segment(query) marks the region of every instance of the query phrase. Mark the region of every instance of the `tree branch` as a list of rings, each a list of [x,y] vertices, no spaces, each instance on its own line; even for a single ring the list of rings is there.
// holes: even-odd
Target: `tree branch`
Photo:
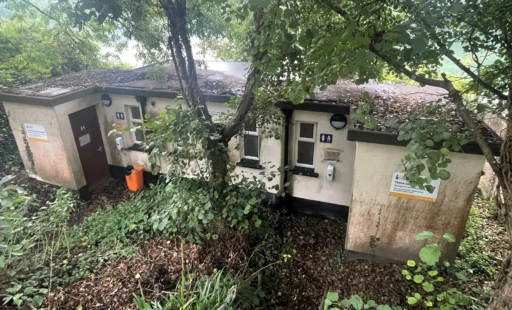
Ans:
[[[507,96],[497,89],[482,79],[477,75],[469,68],[460,62],[454,55],[452,51],[448,48],[437,34],[436,30],[430,24],[421,14],[416,5],[410,0],[409,0],[407,7],[411,10],[411,14],[412,14],[418,18],[425,28],[425,29],[436,43],[439,47],[442,53],[464,72],[470,76],[475,82],[479,84],[486,89],[497,96],[500,100],[506,100]]]
[[[252,68],[247,80],[244,93],[240,104],[237,109],[234,119],[222,129],[221,133],[224,138],[228,140],[239,132],[247,115],[254,103],[255,97],[254,90],[253,90],[256,80],[260,74],[260,70],[257,66]],[[263,24],[263,17],[264,13],[262,8],[255,12],[253,18],[256,30],[256,35],[260,35]],[[253,56],[252,63],[259,63],[263,60],[265,53],[258,50]]]

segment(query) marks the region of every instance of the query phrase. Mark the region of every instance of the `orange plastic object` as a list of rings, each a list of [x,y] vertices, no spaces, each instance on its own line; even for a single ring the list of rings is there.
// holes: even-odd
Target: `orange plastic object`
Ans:
[[[126,179],[129,190],[134,191],[132,192],[137,192],[143,189],[144,184],[143,183],[143,168],[139,166],[133,166],[135,171],[131,173],[132,174],[126,176]]]

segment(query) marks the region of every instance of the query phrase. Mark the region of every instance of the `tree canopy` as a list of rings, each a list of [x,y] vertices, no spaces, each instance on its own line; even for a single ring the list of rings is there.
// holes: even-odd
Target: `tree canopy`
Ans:
[[[61,75],[86,69],[118,67],[128,68],[128,64],[124,64],[114,55],[101,55],[99,32],[94,33],[73,31],[68,20],[58,18],[52,13],[46,13],[40,8],[22,6],[17,3],[8,3],[9,17],[0,18],[0,73],[0,87],[8,87],[13,85],[29,83],[38,80]]]
[[[424,114],[422,118],[412,119],[400,129],[400,138],[409,141],[409,155],[401,162],[408,180],[415,185],[427,188],[430,179],[449,179],[449,151],[460,151],[460,146],[471,140],[478,144],[499,180],[503,192],[504,214],[507,219],[509,232],[512,231],[512,133],[512,4],[506,0],[294,0],[288,1],[272,0],[144,0],[54,0],[80,30],[94,23],[120,28],[127,37],[140,41],[149,58],[172,61],[179,76],[185,103],[206,126],[211,134],[206,136],[211,151],[209,158],[218,176],[226,175],[227,155],[224,148],[228,140],[241,130],[245,120],[260,98],[267,100],[269,95],[288,98],[295,104],[300,104],[308,97],[314,97],[317,89],[323,90],[342,79],[351,79],[359,83],[381,78],[386,70],[420,84],[445,89],[449,100],[427,106],[433,111],[439,110],[443,113]],[[214,126],[197,80],[192,38],[202,41],[204,46],[211,45],[216,56],[252,61],[244,95],[238,100],[233,118],[221,126]],[[507,119],[508,129],[503,141],[500,159],[496,159],[478,124],[479,113],[492,112]],[[501,277],[492,307],[500,310],[512,302],[512,263],[509,259]],[[460,77],[446,74],[439,68],[448,60],[465,74]],[[472,57],[469,64],[455,56],[453,45],[458,44]],[[464,129],[450,123],[453,114],[464,121]],[[366,119],[365,110],[361,108],[355,116],[357,120]]]

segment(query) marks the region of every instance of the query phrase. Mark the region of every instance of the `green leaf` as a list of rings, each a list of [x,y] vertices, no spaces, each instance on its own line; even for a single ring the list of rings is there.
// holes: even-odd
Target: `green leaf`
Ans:
[[[364,303],[361,297],[357,295],[353,295],[350,297],[350,301],[355,310],[362,310],[364,305]]]
[[[416,262],[413,260],[409,260],[408,259],[407,264],[409,267],[414,267],[416,266]]]
[[[373,300],[368,300],[367,302],[367,306],[372,307],[376,307],[376,302]]]
[[[429,147],[433,147],[434,145],[434,141],[433,141],[429,139],[425,141],[425,144]]]
[[[6,264],[6,261],[4,256],[0,256],[0,268],[4,268]]]
[[[434,291],[434,287],[432,283],[428,282],[424,282],[422,285],[423,289],[427,292],[431,292]]]
[[[440,152],[444,155],[448,155],[450,152],[448,148],[444,148],[444,147],[440,149]]]
[[[336,292],[328,292],[327,297],[326,295],[327,299],[328,299],[333,302],[337,302],[339,299],[339,294]]]
[[[351,300],[347,299],[343,299],[340,303],[343,307],[347,308],[351,306],[352,304]]]
[[[262,220],[258,218],[255,222],[255,227],[258,228],[261,226],[262,222]]]
[[[380,305],[375,309],[378,310],[392,310],[392,308],[388,305]]]
[[[35,295],[32,299],[32,305],[36,308],[40,307],[42,305],[43,301],[43,297],[39,295]]]
[[[438,275],[438,271],[436,270],[430,270],[432,271],[428,271],[429,276],[433,277],[437,275]]]
[[[14,203],[14,202],[11,198],[7,197],[9,198],[5,198],[1,200],[1,206],[5,208],[7,208],[11,207]]]
[[[448,180],[449,179],[451,175],[449,171],[442,169],[438,172],[438,174],[440,179],[444,180]]]
[[[163,230],[164,230],[168,223],[168,218],[164,218],[159,224],[158,226],[158,230],[162,231]]]
[[[419,301],[414,297],[408,297],[407,300],[408,304],[413,305],[417,303]]]
[[[433,193],[435,189],[434,186],[433,186],[429,184],[425,186],[425,188],[429,193]]]
[[[441,255],[441,251],[438,245],[436,244],[432,244],[422,248],[419,253],[419,256],[422,261],[428,265],[432,266],[439,262],[440,257]]]
[[[485,112],[486,108],[487,110],[487,106],[485,104],[479,103],[478,105],[477,103],[476,109],[478,113],[482,113]]]
[[[464,281],[468,279],[466,275],[464,273],[460,272],[456,272],[455,274],[457,278],[457,279],[462,280]]]
[[[415,240],[419,241],[429,239],[435,236],[434,233],[433,233],[429,231],[424,231],[415,235]]]
[[[443,233],[443,238],[447,241],[451,243],[456,242],[456,239],[454,235],[449,233],[445,233],[444,235]]]
[[[415,275],[413,279],[414,282],[420,284],[418,283],[422,283],[424,279],[424,276],[422,275]]]

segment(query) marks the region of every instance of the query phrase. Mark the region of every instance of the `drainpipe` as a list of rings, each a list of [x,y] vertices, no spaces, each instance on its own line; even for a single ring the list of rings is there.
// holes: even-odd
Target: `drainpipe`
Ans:
[[[136,101],[140,104],[142,113],[143,120],[146,113],[147,100],[148,98],[144,96],[135,96]]]
[[[293,110],[291,109],[281,109],[282,112],[285,116],[285,125],[284,142],[285,146],[283,164],[284,169],[283,174],[284,172],[284,191],[285,194],[283,206],[284,205],[286,209],[288,206],[289,195],[288,194],[288,186],[285,186],[286,183],[288,183],[289,168],[288,166],[289,162],[289,143],[290,121],[293,114]]]

